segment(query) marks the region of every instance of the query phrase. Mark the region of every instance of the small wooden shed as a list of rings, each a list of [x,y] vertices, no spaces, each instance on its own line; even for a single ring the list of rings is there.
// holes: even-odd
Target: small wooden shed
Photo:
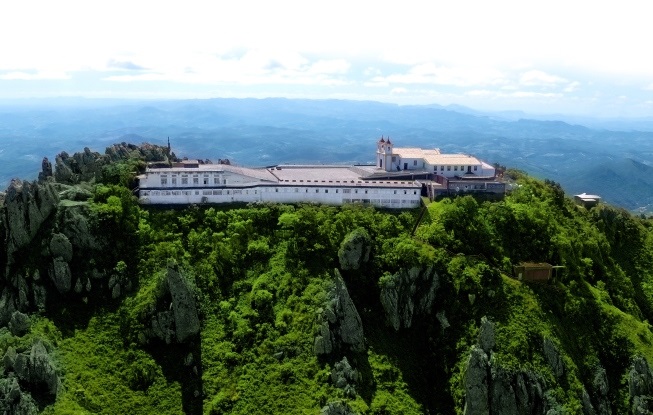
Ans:
[[[547,263],[539,263],[523,262],[518,265],[513,266],[513,269],[515,278],[521,281],[548,282],[551,279],[553,266]]]

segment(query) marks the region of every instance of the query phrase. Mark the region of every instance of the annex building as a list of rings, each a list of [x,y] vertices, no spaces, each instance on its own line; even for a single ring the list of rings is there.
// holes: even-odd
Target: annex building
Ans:
[[[377,164],[349,166],[335,165],[280,165],[262,168],[249,168],[224,164],[207,164],[196,161],[186,161],[175,163],[168,167],[150,166],[139,178],[139,201],[143,204],[207,204],[245,202],[267,202],[290,203],[310,202],[337,205],[349,203],[358,203],[387,208],[413,208],[419,206],[423,194],[431,197],[448,192],[452,183],[477,191],[488,191],[488,185],[496,184],[494,167],[471,156],[460,154],[442,154],[437,150],[426,150],[414,148],[395,148],[389,139],[381,138],[377,144]]]

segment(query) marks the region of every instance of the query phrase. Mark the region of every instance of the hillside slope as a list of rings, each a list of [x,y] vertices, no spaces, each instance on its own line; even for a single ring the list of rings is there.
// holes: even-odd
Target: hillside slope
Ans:
[[[653,317],[653,222],[603,204],[588,211],[573,204],[555,182],[536,180],[512,171],[519,187],[502,201],[480,201],[469,196],[432,202],[425,211],[380,211],[356,205],[340,207],[309,205],[194,206],[176,210],[139,208],[129,188],[143,161],[170,157],[165,148],[115,145],[103,155],[89,151],[58,157],[51,175],[46,163],[39,182],[13,182],[2,199],[1,244],[0,349],[5,370],[0,380],[0,411],[10,414],[128,413],[133,414],[271,414],[453,414],[644,414],[653,410],[653,333],[649,322]],[[512,266],[523,261],[548,262],[559,267],[550,283],[527,283],[512,278]]]

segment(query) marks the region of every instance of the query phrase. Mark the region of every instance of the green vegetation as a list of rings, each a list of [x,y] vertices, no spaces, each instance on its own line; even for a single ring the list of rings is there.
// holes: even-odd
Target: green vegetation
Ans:
[[[479,201],[470,196],[430,203],[421,224],[411,236],[419,211],[389,212],[360,206],[270,205],[214,207],[193,206],[180,210],[140,208],[127,187],[137,162],[104,169],[104,182],[95,186],[90,203],[61,208],[80,209],[88,216],[92,230],[111,242],[93,264],[104,264],[116,281],[129,281],[131,290],[114,298],[90,298],[96,304],[62,304],[33,317],[30,333],[22,337],[0,332],[1,352],[11,347],[24,351],[39,337],[52,346],[65,388],[56,401],[45,406],[45,414],[97,413],[174,414],[199,411],[194,398],[206,414],[298,413],[317,414],[327,403],[345,401],[356,412],[375,414],[463,413],[465,372],[470,349],[477,341],[482,316],[496,324],[492,364],[510,373],[535,372],[546,387],[547,396],[569,413],[579,413],[584,389],[593,394],[596,370],[603,368],[610,387],[606,398],[615,413],[629,412],[627,377],[631,358],[638,354],[653,362],[653,226],[653,222],[604,205],[588,210],[572,204],[556,183],[537,181],[514,171],[519,187],[502,201]],[[316,356],[314,345],[324,307],[332,289],[335,268],[339,268],[362,321],[367,350],[361,353],[342,348],[330,354]],[[197,302],[201,331],[186,346],[152,338],[152,320],[167,302],[166,269],[177,266]],[[382,290],[401,289],[401,270],[434,268],[439,280],[431,307],[415,313],[411,324],[396,331],[387,322],[387,310],[380,300]],[[512,266],[524,261],[545,262],[561,267],[549,284],[525,283],[511,278]],[[337,385],[333,378],[334,365],[345,356],[359,375],[352,392]],[[340,267],[357,242],[370,245],[369,261]],[[556,373],[542,348],[544,338],[554,345],[565,368],[562,375]]]

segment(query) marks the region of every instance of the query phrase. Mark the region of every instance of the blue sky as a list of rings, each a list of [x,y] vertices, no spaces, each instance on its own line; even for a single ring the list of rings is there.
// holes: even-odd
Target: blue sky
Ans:
[[[653,56],[650,52],[653,29],[650,19],[652,6],[646,1],[461,1],[321,1],[135,1],[40,1],[20,0],[0,4],[0,99],[66,96],[113,98],[168,98],[267,97],[363,99],[408,104],[460,104],[483,110],[520,110],[536,113],[556,113],[619,117],[653,116]]]

